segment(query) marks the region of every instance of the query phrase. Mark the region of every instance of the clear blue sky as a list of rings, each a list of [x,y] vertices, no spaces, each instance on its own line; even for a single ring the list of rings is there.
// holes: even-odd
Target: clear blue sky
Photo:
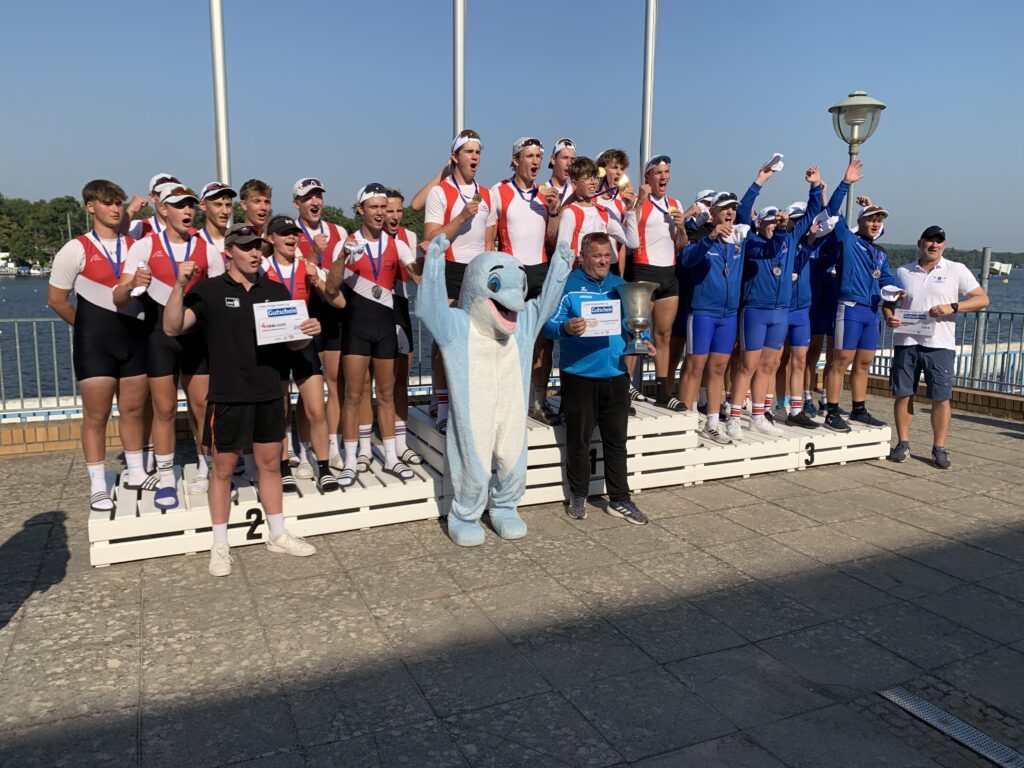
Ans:
[[[671,192],[687,200],[704,187],[742,191],[773,151],[785,152],[787,168],[763,193],[760,204],[785,204],[806,197],[801,171],[815,162],[833,187],[845,168],[846,148],[833,133],[827,107],[858,88],[888,103],[877,133],[862,149],[866,178],[858,188],[891,211],[885,240],[910,244],[929,223],[943,224],[953,246],[1024,251],[1015,182],[1024,172],[1024,55],[1020,41],[1024,6],[1019,0],[985,0],[973,3],[915,0],[876,4],[793,2],[782,4],[661,0],[656,60],[654,150],[674,157]],[[375,179],[413,192],[444,162],[451,137],[451,3],[447,0],[282,3],[225,0],[232,176],[235,183],[256,175],[275,186],[275,208],[290,211],[290,185],[302,175],[320,175],[328,188],[328,203],[349,207],[356,187]],[[152,173],[169,170],[196,188],[215,176],[208,3],[35,1],[5,8],[3,44],[7,71],[0,83],[0,194],[33,199],[78,193],[86,180],[106,176],[139,193]],[[466,120],[485,137],[481,180],[491,185],[505,175],[512,141],[519,135],[539,135],[548,147],[558,136],[572,135],[586,155],[620,145],[636,160],[639,149],[644,11],[643,0],[516,0],[468,0]]]

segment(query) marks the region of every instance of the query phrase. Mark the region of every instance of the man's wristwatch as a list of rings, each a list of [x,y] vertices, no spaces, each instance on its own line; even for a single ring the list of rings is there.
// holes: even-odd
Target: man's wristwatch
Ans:
[[[954,314],[958,312],[959,307],[959,303],[958,302],[954,302],[950,304],[952,311]]]

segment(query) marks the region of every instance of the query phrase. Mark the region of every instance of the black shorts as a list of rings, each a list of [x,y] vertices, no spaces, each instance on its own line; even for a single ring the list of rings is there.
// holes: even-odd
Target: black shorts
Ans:
[[[163,331],[161,326],[157,326],[150,334],[147,343],[147,375],[152,378],[182,374],[187,376],[198,375],[208,375],[209,370],[205,343],[199,333],[191,333],[176,337],[169,337]]]
[[[321,324],[321,333],[314,340],[317,352],[328,351],[341,351],[341,328],[344,314],[344,310],[327,304],[314,292],[309,301],[309,316],[319,320]]]
[[[409,305],[409,301],[407,297],[395,295],[393,298],[395,303],[395,311],[397,319],[397,325],[401,327],[406,336],[408,345],[408,353],[412,353],[414,350],[411,315]]]
[[[447,292],[449,300],[458,301],[465,272],[468,265],[457,262],[446,261],[445,266],[445,280]]]
[[[524,269],[527,277],[527,292],[526,299],[530,300],[540,295],[545,280],[550,266],[550,261],[545,263],[533,265],[524,265]]]
[[[352,291],[346,291],[347,305],[345,309],[345,319],[342,332],[341,349],[343,355],[356,355],[382,359],[395,359],[398,355],[398,349],[396,329],[398,315],[393,309],[359,295]]]
[[[127,378],[147,374],[146,342],[148,331],[144,321],[96,306],[79,296],[77,301],[75,322],[73,329],[73,366],[76,380],[81,381],[94,377]]]
[[[286,353],[286,366],[281,372],[281,380],[287,382],[291,377],[297,384],[314,375],[322,375],[322,366],[313,342],[298,350],[288,349]]]
[[[657,284],[658,288],[654,290],[652,299],[656,301],[665,298],[679,296],[679,286],[674,266],[662,267],[632,263],[629,281],[647,281]]]
[[[202,440],[203,445],[215,451],[237,451],[251,448],[254,443],[274,443],[283,440],[285,433],[285,424],[282,397],[277,399],[252,403],[207,403]]]

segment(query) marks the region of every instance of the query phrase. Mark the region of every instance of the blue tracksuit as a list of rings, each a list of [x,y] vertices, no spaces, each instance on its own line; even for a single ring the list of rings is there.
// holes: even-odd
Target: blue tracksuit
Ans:
[[[565,333],[564,324],[570,319],[582,316],[581,303],[587,301],[620,301],[614,288],[625,283],[622,278],[610,273],[601,281],[590,276],[579,266],[569,275],[559,304],[554,314],[543,326],[543,332],[546,338],[559,341],[559,369],[576,376],[597,379],[613,378],[628,373],[623,356],[627,342],[626,332],[617,336],[593,337],[573,336]],[[644,338],[650,341],[649,334],[645,333]]]
[[[739,306],[743,273],[745,243],[735,244],[712,240],[707,236],[695,243],[688,244],[677,258],[683,267],[691,270],[692,278],[691,314],[714,317],[726,317],[735,315]]]
[[[890,271],[887,252],[878,245],[850,230],[844,217],[840,216],[834,231],[838,246],[837,261],[837,270],[839,277],[839,301],[847,301],[877,310],[880,299],[880,287],[899,285],[897,279]],[[836,195],[845,195],[850,187],[843,181],[837,188]]]

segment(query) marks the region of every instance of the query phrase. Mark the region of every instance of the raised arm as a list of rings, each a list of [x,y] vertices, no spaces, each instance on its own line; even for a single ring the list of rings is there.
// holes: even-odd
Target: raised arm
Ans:
[[[798,242],[810,229],[814,219],[822,210],[821,178],[818,166],[814,166],[805,173],[805,179],[810,185],[807,206],[804,214],[792,229],[793,242]]]
[[[456,311],[449,306],[445,282],[445,265],[444,254],[450,245],[446,237],[440,235],[431,241],[426,254],[423,270],[423,275],[419,286],[415,308],[416,314],[438,344],[444,346],[454,341],[457,331],[456,321],[454,315]]]
[[[567,242],[561,241],[557,246],[551,260],[548,272],[544,282],[540,296],[526,303],[528,336],[537,337],[538,323],[542,325],[554,314],[564,290],[564,288],[576,256]]]

